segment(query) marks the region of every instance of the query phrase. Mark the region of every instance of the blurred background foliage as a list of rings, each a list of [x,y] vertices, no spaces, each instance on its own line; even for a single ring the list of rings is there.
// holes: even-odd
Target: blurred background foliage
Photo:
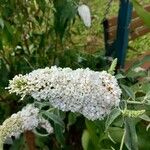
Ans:
[[[9,79],[11,79],[17,74],[22,73],[24,74],[32,70],[42,67],[55,65],[63,67],[67,67],[68,66],[74,69],[81,67],[88,67],[94,70],[103,70],[108,68],[107,60],[103,57],[105,53],[103,39],[103,29],[101,23],[108,0],[82,0],[82,2],[78,0],[0,0],[0,79],[0,124],[11,114],[18,111],[24,105],[24,102],[18,102],[19,98],[14,95],[9,95],[5,88],[8,84]],[[64,148],[60,147],[64,144],[63,136],[59,133],[56,138],[60,142],[56,142],[55,138],[43,138],[39,136],[36,137],[36,143],[39,149],[43,150],[47,150],[49,146],[49,141],[54,144],[49,147],[56,149],[73,149],[69,146],[70,143],[76,149],[81,149],[81,135],[85,125],[82,117],[79,117],[77,121],[75,116],[72,114],[67,114],[69,119],[67,121],[70,127],[68,131],[74,134],[66,134],[68,140],[64,142],[69,145]],[[143,36],[143,37],[130,42],[129,47],[128,59],[135,57],[149,50],[150,46],[150,34]],[[90,7],[92,16],[92,24],[91,28],[86,28],[80,19],[77,13],[77,5],[83,3],[87,4]],[[150,146],[147,142],[149,135],[147,137],[145,127],[140,131],[140,127],[148,125],[139,121],[136,123],[142,125],[137,127],[139,135],[141,147],[141,150],[149,150]],[[123,130],[119,121],[113,126],[119,126],[119,129],[115,128],[110,128],[110,134],[116,135],[119,144],[120,134]],[[108,17],[111,16],[117,15],[119,3],[118,0],[113,1]],[[14,150],[18,149],[22,150],[27,148],[21,147],[20,143],[25,143],[23,135],[20,140],[16,140],[15,144],[9,149]],[[110,138],[104,138],[102,145],[108,149],[113,143],[116,148],[117,146]],[[132,85],[136,84],[138,87],[136,80],[133,79],[134,72],[129,72],[127,81]],[[150,0],[145,0],[141,2],[144,5],[150,2]],[[133,86],[133,93],[136,94],[135,90],[137,86]],[[98,128],[100,134],[102,130],[100,126]],[[143,85],[143,90],[147,84]],[[62,128],[57,127],[59,131]],[[142,76],[146,76],[149,74],[145,74]],[[85,130],[85,134],[89,134]],[[146,139],[142,141],[142,143],[140,139]]]

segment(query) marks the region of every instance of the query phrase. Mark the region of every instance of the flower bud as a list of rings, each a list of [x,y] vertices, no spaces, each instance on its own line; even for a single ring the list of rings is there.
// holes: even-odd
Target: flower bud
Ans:
[[[83,21],[86,27],[90,27],[91,25],[91,15],[90,10],[88,6],[83,4],[84,5],[81,5],[78,7],[78,11],[79,15]]]

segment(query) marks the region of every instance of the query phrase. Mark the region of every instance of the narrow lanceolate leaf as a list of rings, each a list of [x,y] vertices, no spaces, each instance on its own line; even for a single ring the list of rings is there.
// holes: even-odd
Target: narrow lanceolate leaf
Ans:
[[[134,7],[137,13],[140,17],[141,18],[142,18],[145,23],[149,28],[150,26],[150,13],[144,9],[142,5],[141,6],[137,0],[132,0]]]
[[[90,27],[91,25],[91,15],[90,10],[88,6],[83,4],[84,5],[81,5],[78,7],[78,11],[79,15],[83,21],[86,27]]]
[[[144,100],[148,102],[149,104],[150,102],[150,92],[148,92],[144,98]]]
[[[127,86],[121,84],[122,89],[123,89],[127,96],[128,96],[133,100],[135,100],[135,94],[131,88]]]
[[[57,141],[63,146],[65,144],[65,140],[63,128],[57,124],[54,124],[54,131]]]
[[[106,122],[105,126],[106,130],[107,130],[112,123],[121,113],[121,111],[117,108],[116,108],[112,110],[107,119]]]
[[[148,122],[150,122],[150,117],[148,115],[144,114],[139,117],[140,118],[145,121]]]
[[[65,33],[74,19],[75,19],[75,16],[77,13],[76,5],[72,2],[74,1],[62,0],[53,0],[54,8],[55,9],[54,14],[54,25],[55,31],[59,36],[61,39],[62,41],[62,37],[63,39]]]
[[[126,129],[125,142],[126,146],[128,149],[129,150],[138,150],[138,141],[136,132],[135,125],[133,121],[133,119],[129,118],[125,118],[125,131]]]
[[[43,116],[44,115],[51,120],[55,122],[54,123],[58,124],[59,126],[64,127],[64,123],[60,117],[50,112],[43,112]]]
[[[146,129],[146,131],[148,131],[150,127],[150,124],[149,124]]]

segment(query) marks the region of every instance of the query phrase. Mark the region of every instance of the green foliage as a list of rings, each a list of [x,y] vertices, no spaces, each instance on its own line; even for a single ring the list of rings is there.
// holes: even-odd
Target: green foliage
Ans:
[[[90,139],[90,136],[87,130],[86,129],[83,133],[82,138],[82,146],[84,150],[88,150],[89,146],[90,147],[89,143]]]
[[[136,0],[132,0],[134,7],[140,17],[142,18],[146,25],[150,27],[150,18],[149,20],[150,16],[150,13],[144,9],[142,5],[140,5],[140,3]]]
[[[126,132],[125,137],[125,143],[128,149],[129,150],[138,150],[138,141],[135,127],[135,123],[134,123],[133,119],[127,118],[125,118],[125,134]]]
[[[92,10],[93,27],[87,30],[82,24],[77,16],[77,7],[80,1],[76,0],[33,0],[29,1],[21,0],[0,0],[0,75],[1,79],[0,86],[0,121],[1,123],[11,114],[18,111],[27,103],[33,102],[32,98],[28,97],[26,102],[18,101],[20,98],[14,95],[9,95],[7,90],[5,90],[9,79],[20,73],[26,73],[37,68],[48,66],[57,65],[63,67],[70,67],[74,69],[80,67],[84,68],[88,67],[94,70],[108,70],[109,65],[104,56],[102,37],[103,30],[99,23],[101,21],[105,8],[104,4],[108,1],[100,1],[96,0],[92,1],[81,1],[88,4]],[[41,110],[41,115],[50,121],[54,128],[54,134],[49,136],[43,131],[38,130],[34,131],[37,149],[50,149],[54,150],[58,149],[82,149],[86,150],[115,149],[122,148],[135,150],[139,148],[140,149],[146,150],[150,149],[150,145],[147,139],[150,138],[148,133],[150,118],[149,119],[150,111],[150,94],[149,71],[144,71],[137,73],[135,73],[134,69],[149,61],[150,59],[148,56],[137,62],[125,73],[120,71],[115,75],[123,91],[122,100],[118,108],[114,108],[110,114],[102,121],[93,121],[85,120],[80,114],[66,113],[62,112],[50,107],[48,103],[35,103]],[[25,137],[22,135],[20,139],[14,141],[13,145],[5,145],[7,149],[25,149],[27,146],[25,142]],[[131,46],[139,49],[138,54],[144,46],[147,50],[149,47],[149,37],[145,36],[142,41],[131,42]],[[145,113],[134,118],[132,118],[128,115],[124,116],[122,112],[129,109],[129,113],[137,111],[145,110]],[[114,1],[109,15],[117,15],[118,3]],[[115,59],[109,71],[112,75],[115,73],[116,60]],[[139,13],[144,11],[139,5],[136,5]],[[92,52],[94,49],[95,53]]]
[[[71,0],[67,1],[69,0],[53,0],[55,10],[54,15],[55,16],[54,19],[54,25],[56,33],[57,34],[59,35],[60,39],[62,39],[64,35],[65,31],[67,28],[68,27],[69,27],[71,23],[75,18],[76,13],[77,15],[77,8],[76,4],[77,5],[75,1]]]
[[[117,64],[117,59],[114,59],[108,71],[110,74],[114,75],[115,73],[116,68]]]
[[[108,129],[110,126],[114,121],[121,113],[121,112],[118,108],[114,108],[116,109],[113,109],[109,115],[108,115],[105,125],[106,130],[108,130]]]

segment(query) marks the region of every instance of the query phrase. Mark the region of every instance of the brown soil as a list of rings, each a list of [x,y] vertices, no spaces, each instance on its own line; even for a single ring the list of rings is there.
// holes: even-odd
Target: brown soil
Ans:
[[[125,66],[125,70],[128,70],[132,65],[132,64],[138,60],[142,60],[145,56],[150,56],[150,51],[148,52],[147,52],[144,54],[138,57],[137,58],[130,61],[127,61]],[[150,69],[150,60],[148,61],[141,66],[139,66],[145,69],[148,70]]]

